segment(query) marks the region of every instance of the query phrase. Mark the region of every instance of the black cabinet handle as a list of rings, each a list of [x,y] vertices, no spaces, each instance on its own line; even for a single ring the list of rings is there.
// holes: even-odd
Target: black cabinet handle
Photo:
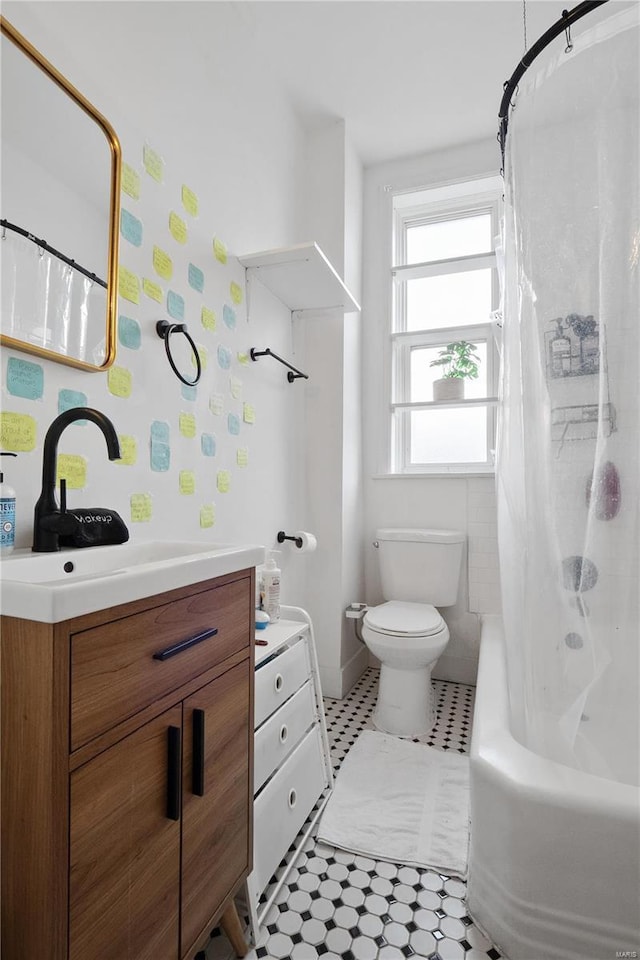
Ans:
[[[204,775],[205,753],[205,712],[200,709],[194,709],[193,714],[193,757],[192,780],[192,793],[200,797],[204,796]]]
[[[194,636],[181,641],[163,650],[153,654],[153,659],[161,661],[164,661],[201,642],[217,634],[218,628],[212,628]]]
[[[181,727],[169,726],[167,742],[167,809],[166,814],[167,818],[176,821],[180,820],[181,773]]]

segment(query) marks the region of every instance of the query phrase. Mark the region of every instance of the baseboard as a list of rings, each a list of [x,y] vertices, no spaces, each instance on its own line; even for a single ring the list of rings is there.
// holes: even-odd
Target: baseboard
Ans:
[[[363,645],[350,659],[347,663],[339,667],[329,667],[320,663],[319,668],[321,684],[323,696],[338,699],[344,698],[359,678],[369,666],[368,657],[368,649]]]

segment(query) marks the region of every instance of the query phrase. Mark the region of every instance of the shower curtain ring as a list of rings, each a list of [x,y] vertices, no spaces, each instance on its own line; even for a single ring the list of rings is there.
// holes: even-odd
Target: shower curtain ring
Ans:
[[[571,29],[569,23],[565,28],[565,33],[567,46],[565,48],[565,53],[570,52],[573,48],[573,43],[571,39]],[[569,11],[565,9],[562,13],[563,18],[567,18],[569,14]]]

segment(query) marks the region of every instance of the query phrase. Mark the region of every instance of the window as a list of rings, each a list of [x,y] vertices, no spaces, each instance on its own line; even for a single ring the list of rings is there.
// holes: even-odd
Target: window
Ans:
[[[389,336],[392,392],[391,413],[391,471],[396,473],[429,472],[482,472],[492,470],[495,439],[495,403],[498,361],[491,330],[491,313],[497,308],[498,284],[494,238],[497,232],[498,202],[501,192],[500,178],[484,179],[395,196],[393,207],[393,316]],[[477,379],[466,379],[464,400],[445,402],[433,402],[433,381],[442,377],[442,368],[430,366],[449,342],[463,340],[473,343],[479,358]]]

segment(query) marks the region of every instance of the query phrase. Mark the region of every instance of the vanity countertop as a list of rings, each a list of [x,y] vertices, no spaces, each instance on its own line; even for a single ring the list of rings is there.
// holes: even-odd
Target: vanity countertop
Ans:
[[[265,549],[259,545],[212,544],[192,541],[130,541],[124,544],[80,549],[63,550],[53,553],[34,553],[27,548],[14,551],[9,557],[0,561],[0,594],[2,615],[48,623],[57,623],[68,619],[236,572],[264,563]]]

